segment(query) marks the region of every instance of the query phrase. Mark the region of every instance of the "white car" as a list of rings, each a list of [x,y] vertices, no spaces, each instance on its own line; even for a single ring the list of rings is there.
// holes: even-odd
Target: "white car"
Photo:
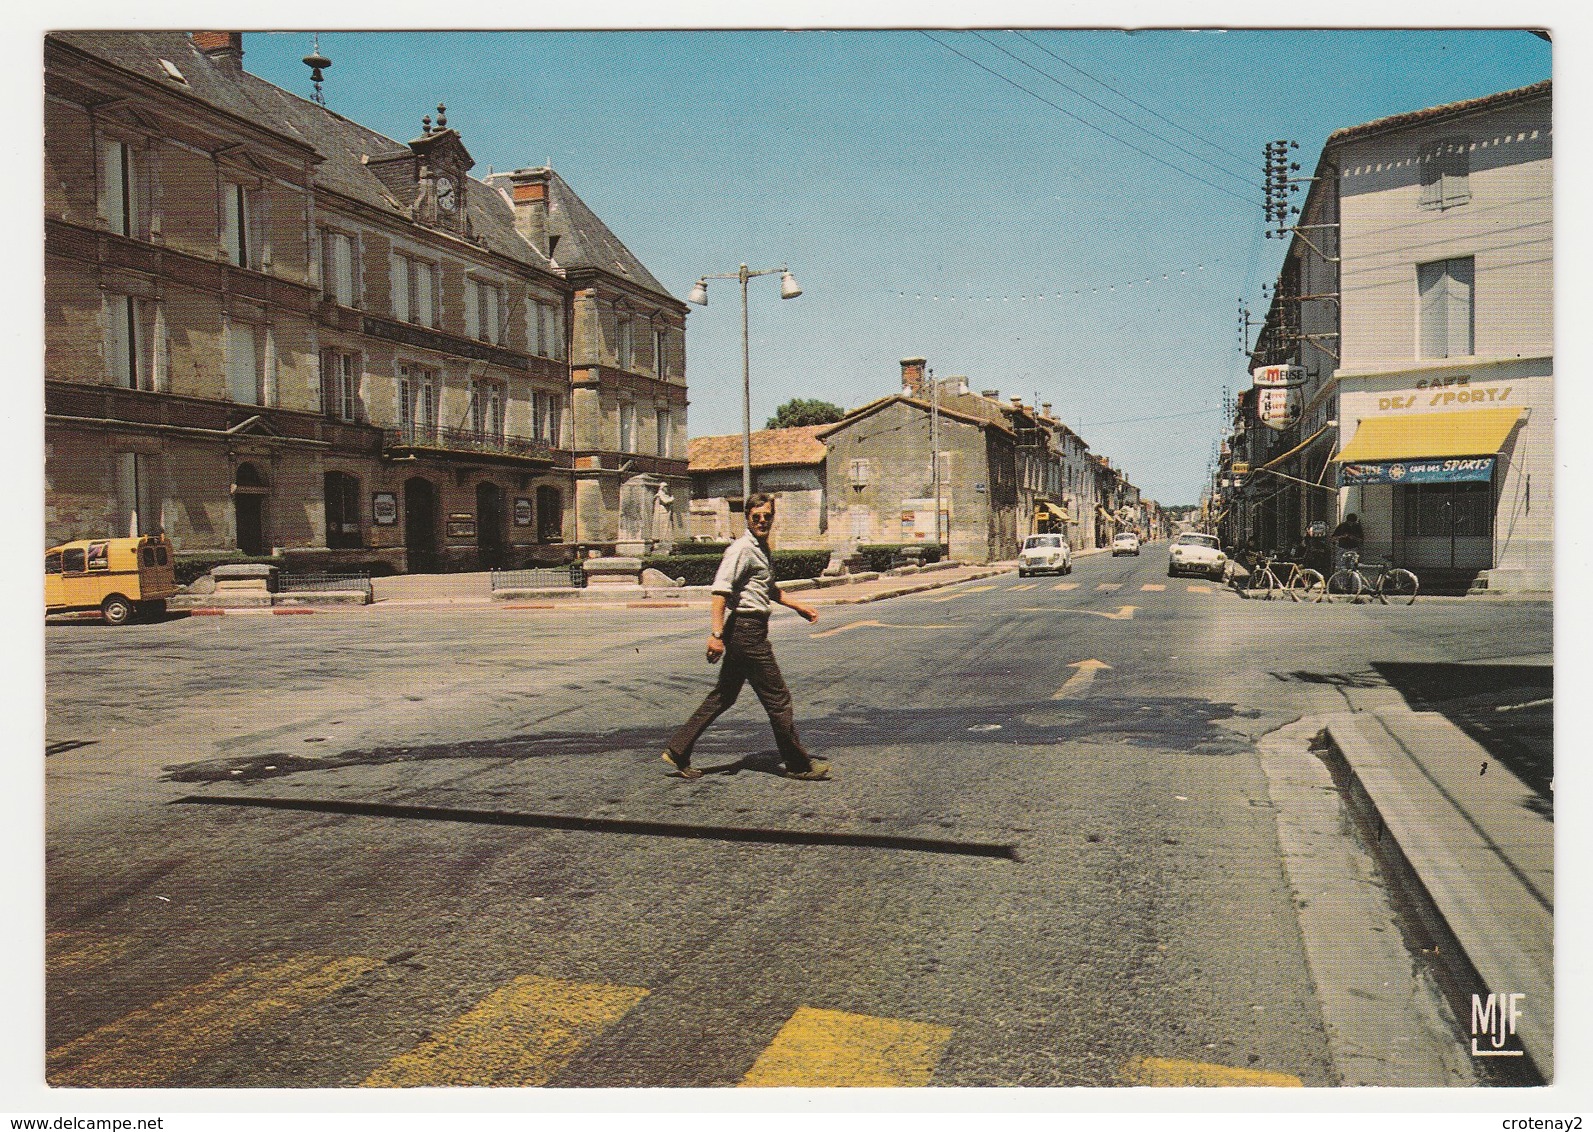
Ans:
[[[1112,544],[1112,553],[1114,557],[1123,554],[1138,556],[1140,552],[1140,541],[1136,532],[1122,532],[1115,537]]]
[[[1026,537],[1018,559],[1019,566],[1018,571],[1020,577],[1025,577],[1032,573],[1051,572],[1066,574],[1071,572],[1071,550],[1065,535],[1057,534],[1036,534]]]
[[[1168,576],[1172,577],[1185,573],[1200,573],[1220,582],[1227,574],[1228,561],[1216,536],[1192,532],[1187,532],[1174,537],[1169,550]]]

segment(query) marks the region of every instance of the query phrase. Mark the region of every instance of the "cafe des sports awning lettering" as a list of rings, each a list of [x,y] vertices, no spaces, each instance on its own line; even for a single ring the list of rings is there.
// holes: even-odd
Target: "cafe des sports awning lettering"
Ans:
[[[1341,483],[1346,485],[1407,484],[1470,482],[1485,482],[1491,480],[1495,456],[1358,463],[1345,462],[1341,466]]]

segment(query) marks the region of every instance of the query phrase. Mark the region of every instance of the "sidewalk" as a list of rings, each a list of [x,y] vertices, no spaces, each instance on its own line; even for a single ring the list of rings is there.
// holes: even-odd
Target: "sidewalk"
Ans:
[[[1014,570],[1015,562],[974,564],[945,563],[900,573],[882,574],[871,573],[784,583],[787,593],[802,595],[800,600],[817,605],[859,604],[939,588]],[[503,604],[503,599],[494,597],[488,572],[434,575],[400,575],[373,579],[374,608],[401,606],[446,606]],[[513,604],[544,604],[572,610],[634,606],[663,608],[684,604],[707,606],[712,598],[706,586],[680,587],[652,586],[607,592],[600,588],[527,591],[512,598]]]
[[[1361,692],[1359,710],[1327,718],[1328,758],[1348,784],[1347,799],[1370,823],[1390,881],[1407,897],[1453,983],[1451,1003],[1463,1031],[1474,1036],[1472,1052],[1480,1069],[1486,1062],[1508,1074],[1528,1058],[1547,1082],[1553,1079],[1554,992],[1553,797],[1533,788],[1440,711],[1413,710],[1396,690]],[[1474,1020],[1472,995],[1492,1022]],[[1520,1013],[1511,1034],[1512,995]],[[1515,705],[1500,705],[1495,711],[1510,712]]]

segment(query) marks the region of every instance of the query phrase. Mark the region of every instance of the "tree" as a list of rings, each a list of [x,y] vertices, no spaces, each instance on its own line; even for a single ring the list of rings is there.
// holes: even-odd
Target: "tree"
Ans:
[[[793,398],[777,408],[775,415],[769,419],[765,427],[771,429],[819,425],[837,422],[845,415],[845,410],[831,403],[815,399]]]

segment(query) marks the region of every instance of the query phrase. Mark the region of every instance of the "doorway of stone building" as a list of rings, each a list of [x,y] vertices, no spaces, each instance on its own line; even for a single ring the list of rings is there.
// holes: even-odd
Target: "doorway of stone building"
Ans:
[[[505,524],[506,520],[503,490],[495,484],[487,482],[477,484],[476,494],[478,565],[481,570],[500,569],[505,565]]]
[[[408,568],[409,573],[424,573],[435,572],[438,566],[438,506],[437,489],[428,479],[416,476],[406,481],[404,487],[405,534]]]
[[[235,470],[233,492],[236,544],[239,550],[249,556],[264,556],[267,552],[265,530],[265,500],[269,489],[260,473],[252,463],[242,463]]]

